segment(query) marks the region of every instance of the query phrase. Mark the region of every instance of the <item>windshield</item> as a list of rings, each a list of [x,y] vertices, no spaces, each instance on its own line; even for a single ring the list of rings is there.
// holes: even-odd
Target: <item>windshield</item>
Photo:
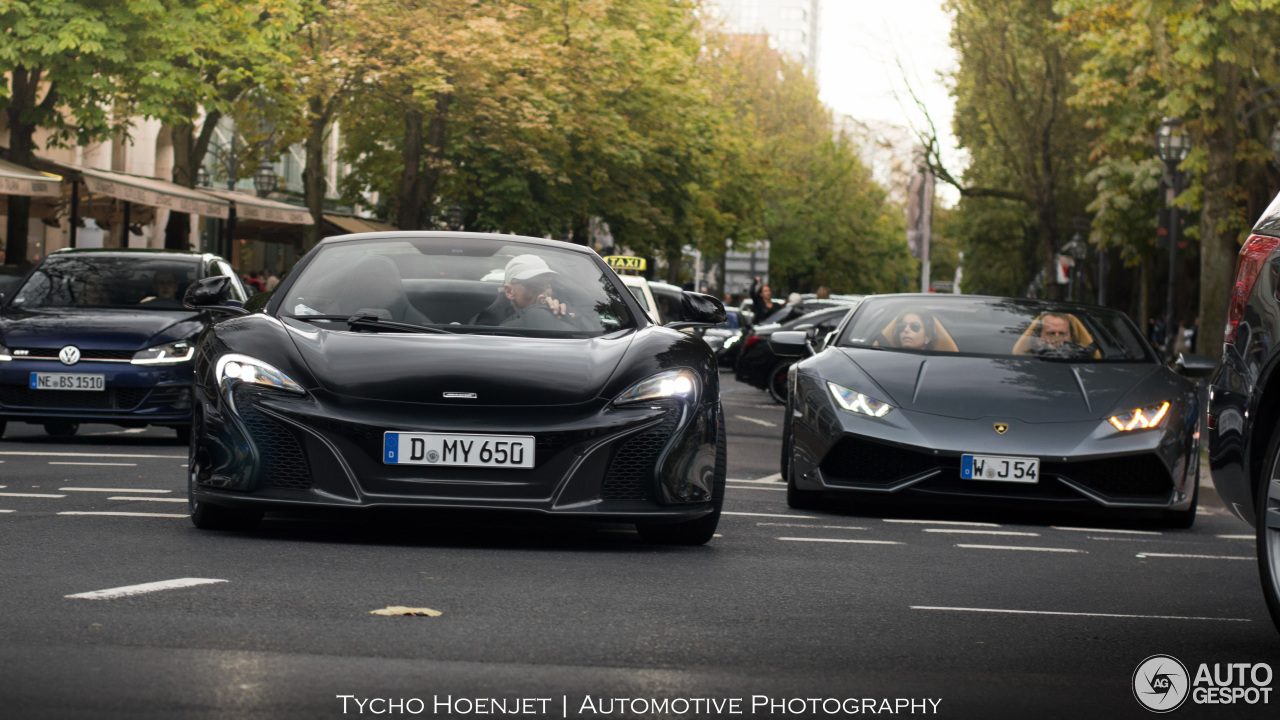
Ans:
[[[591,337],[636,326],[621,292],[605,269],[588,255],[505,239],[449,238],[410,238],[373,240],[321,246],[318,256],[302,268],[279,309],[281,315],[302,318],[318,316],[333,317],[335,329],[345,317],[360,315],[391,322],[438,327],[453,332],[487,332],[544,337]]]
[[[11,306],[26,309],[59,308],[126,308],[136,310],[184,310],[180,300],[190,284],[197,279],[198,263],[193,259],[140,254],[127,256],[71,253],[64,255],[53,255],[45,259],[16,293]]]
[[[945,300],[920,297],[885,297],[866,300],[840,337],[838,344],[845,347],[871,347],[904,352],[952,353],[977,356],[1024,356],[1075,362],[1155,362],[1144,341],[1126,315],[1102,308],[998,298],[961,298]]]

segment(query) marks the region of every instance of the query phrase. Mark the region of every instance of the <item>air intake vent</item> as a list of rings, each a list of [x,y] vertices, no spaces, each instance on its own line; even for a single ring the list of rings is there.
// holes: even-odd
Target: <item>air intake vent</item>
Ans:
[[[655,464],[662,450],[675,430],[680,416],[680,406],[672,404],[659,424],[625,441],[616,451],[611,461],[601,491],[601,499],[645,500],[651,498]]]
[[[246,427],[262,461],[261,476],[265,487],[306,490],[312,488],[312,480],[307,460],[296,431],[267,416],[258,410],[255,405],[256,393],[244,390],[235,390],[234,399],[237,412]]]

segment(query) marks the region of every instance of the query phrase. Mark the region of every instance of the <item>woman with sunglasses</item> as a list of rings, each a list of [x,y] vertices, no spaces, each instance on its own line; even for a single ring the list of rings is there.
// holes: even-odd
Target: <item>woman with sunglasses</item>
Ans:
[[[932,314],[922,310],[912,310],[905,313],[895,325],[893,341],[896,347],[905,349],[924,350],[932,349],[935,336],[934,321]]]

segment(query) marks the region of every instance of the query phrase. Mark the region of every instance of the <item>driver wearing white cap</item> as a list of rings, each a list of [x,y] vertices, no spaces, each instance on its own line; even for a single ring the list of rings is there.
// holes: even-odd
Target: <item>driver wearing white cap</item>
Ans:
[[[471,319],[471,325],[501,325],[525,309],[538,305],[545,305],[556,318],[573,317],[565,304],[554,299],[552,281],[559,274],[550,268],[542,258],[532,254],[514,256],[506,265],[501,296],[491,305]]]

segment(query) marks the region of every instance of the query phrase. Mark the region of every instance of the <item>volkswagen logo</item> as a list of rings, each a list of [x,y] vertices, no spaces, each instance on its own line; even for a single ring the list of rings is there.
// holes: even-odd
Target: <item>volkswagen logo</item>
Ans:
[[[62,364],[70,366],[78,363],[81,358],[81,352],[76,346],[68,345],[61,349],[58,356]]]
[[[1184,665],[1174,657],[1166,655],[1154,655],[1143,661],[1135,671],[1132,680],[1133,695],[1143,707],[1154,712],[1163,713],[1178,709],[1185,701],[1189,693],[1189,675]]]
[[[993,426],[996,433],[1002,435],[1006,433],[1009,427],[1007,423],[994,423]]]

